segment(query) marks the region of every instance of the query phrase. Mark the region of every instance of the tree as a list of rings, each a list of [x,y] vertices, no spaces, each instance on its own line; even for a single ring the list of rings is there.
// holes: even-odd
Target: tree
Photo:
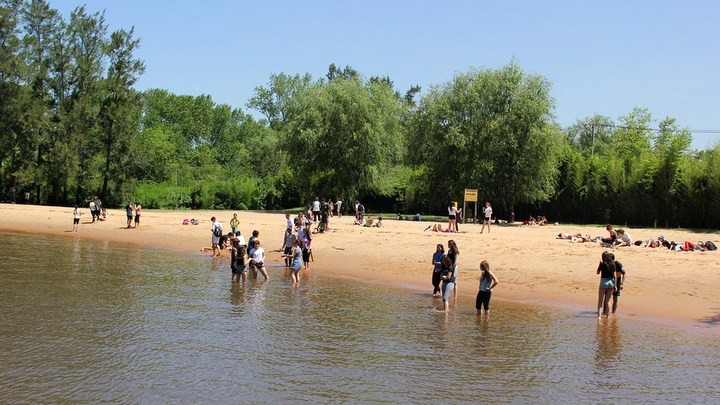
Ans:
[[[563,139],[559,128],[552,122],[553,100],[549,97],[550,83],[542,77],[525,74],[519,66],[514,62],[498,70],[474,70],[456,76],[451,82],[435,87],[422,99],[410,124],[410,155],[414,164],[426,167],[426,184],[432,184],[435,191],[429,202],[438,208],[455,196],[460,196],[464,188],[480,188],[480,194],[483,198],[502,201],[511,215],[515,204],[547,201],[553,194]]]
[[[110,178],[118,180],[117,191],[126,177],[124,168],[134,139],[139,129],[141,105],[141,99],[139,93],[131,87],[144,70],[144,65],[142,61],[135,59],[133,54],[139,44],[139,40],[133,39],[133,29],[129,31],[121,30],[113,32],[105,51],[109,58],[110,62],[106,77],[101,86],[101,97],[100,122],[101,132],[100,136],[104,151],[104,164],[102,190],[100,195],[108,196]],[[116,202],[122,201],[115,195]]]
[[[285,133],[284,148],[290,155],[289,164],[293,171],[300,174],[299,179],[307,189],[326,194],[354,195],[360,190],[373,188],[379,176],[386,172],[389,167],[402,161],[403,135],[400,119],[403,104],[390,87],[380,82],[366,84],[359,80],[338,79],[322,84],[317,84],[298,96],[299,113],[288,122]]]
[[[254,96],[248,101],[247,106],[258,111],[266,117],[271,128],[275,130],[281,130],[287,121],[293,117],[298,111],[297,100],[297,95],[306,90],[312,85],[312,78],[310,74],[289,76],[283,73],[271,75],[267,87],[256,87]]]

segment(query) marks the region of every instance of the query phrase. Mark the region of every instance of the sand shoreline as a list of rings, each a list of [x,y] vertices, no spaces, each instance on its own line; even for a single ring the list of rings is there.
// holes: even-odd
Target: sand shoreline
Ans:
[[[479,261],[487,259],[501,283],[495,291],[494,300],[538,304],[584,312],[595,310],[599,277],[594,273],[603,248],[593,243],[572,243],[554,238],[560,232],[579,232],[605,236],[603,228],[582,226],[493,226],[490,233],[480,234],[480,225],[460,224],[461,233],[454,234],[423,231],[430,223],[424,222],[385,220],[385,228],[363,228],[353,225],[352,215],[331,219],[331,232],[317,235],[313,241],[314,260],[310,271],[355,278],[359,280],[425,289],[430,293],[430,260],[436,244],[455,239],[460,249],[459,293],[464,296],[474,296],[477,290]],[[240,219],[240,230],[247,239],[256,228],[268,253],[268,262],[281,263],[280,253],[273,251],[281,248],[285,219],[283,214],[242,211],[166,211],[144,210],[140,228],[126,230],[124,210],[112,209],[108,221],[92,224],[88,210],[84,209],[79,232],[72,232],[72,207],[0,204],[0,230],[4,231],[77,237],[128,243],[194,253],[210,245],[210,216],[216,216],[228,231],[233,212],[237,212]],[[720,252],[676,252],[634,247],[614,249],[616,257],[624,264],[628,273],[617,316],[631,317],[720,333]],[[676,242],[706,240],[720,241],[719,234],[675,229],[631,229],[627,231],[636,239],[663,236]],[[184,218],[200,219],[200,226],[181,225]]]

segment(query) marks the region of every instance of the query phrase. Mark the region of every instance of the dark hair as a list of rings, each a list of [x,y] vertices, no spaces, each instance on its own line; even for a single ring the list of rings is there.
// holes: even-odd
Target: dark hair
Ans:
[[[458,255],[460,254],[459,250],[454,240],[449,240],[448,243],[448,251],[451,251]]]
[[[601,256],[603,264],[605,265],[607,269],[614,273],[616,272],[616,268],[614,258],[614,254],[608,251],[604,251]]]
[[[253,230],[252,236],[256,237],[259,236],[259,231],[257,230]]]

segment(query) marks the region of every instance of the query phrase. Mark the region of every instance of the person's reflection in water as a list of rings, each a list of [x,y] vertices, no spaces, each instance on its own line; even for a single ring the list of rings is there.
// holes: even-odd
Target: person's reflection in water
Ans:
[[[245,284],[233,283],[230,290],[230,302],[232,306],[230,312],[233,315],[243,315],[247,309],[245,307],[247,300]]]
[[[249,281],[248,298],[249,304],[253,311],[263,311],[265,298],[267,283],[263,281],[259,283],[255,278]]]
[[[617,319],[613,317],[597,323],[596,336],[597,349],[595,354],[596,368],[598,371],[603,370],[612,370],[620,364],[620,360],[622,348],[622,342],[621,333]]]

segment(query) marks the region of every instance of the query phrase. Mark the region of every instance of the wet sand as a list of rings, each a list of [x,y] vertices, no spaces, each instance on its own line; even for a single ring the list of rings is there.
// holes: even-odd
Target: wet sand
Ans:
[[[603,249],[596,243],[575,243],[554,238],[559,233],[588,233],[592,236],[606,236],[603,226],[495,226],[481,234],[479,224],[460,224],[461,233],[452,234],[423,231],[432,223],[384,219],[385,228],[362,228],[353,224],[353,216],[331,218],[331,232],[314,235],[311,271],[350,277],[368,282],[387,283],[403,286],[415,291],[431,293],[431,257],[436,245],[454,238],[460,250],[459,294],[476,295],[480,260],[487,260],[500,282],[494,293],[494,302],[509,301],[548,305],[582,313],[596,310],[599,277],[595,272]],[[230,229],[229,222],[234,212],[238,213],[241,231],[247,240],[255,229],[259,231],[269,262],[282,263],[280,250],[285,224],[285,215],[244,211],[161,211],[144,209],[140,228],[127,230],[124,210],[112,209],[107,221],[92,223],[89,211],[84,209],[79,232],[72,232],[72,208],[65,207],[0,204],[0,230],[6,231],[78,237],[138,244],[142,246],[169,249],[207,255],[201,249],[210,246],[210,216],[217,216],[227,233]],[[720,252],[675,252],[664,249],[646,249],[633,246],[613,249],[617,259],[622,262],[627,271],[626,283],[620,299],[618,316],[645,319],[687,327],[701,327],[720,332]],[[720,234],[711,232],[698,232],[682,229],[636,229],[623,226],[635,240],[662,235],[677,242],[711,240],[720,245]],[[182,225],[183,219],[199,219],[200,225]],[[216,260],[228,260],[225,254]]]

